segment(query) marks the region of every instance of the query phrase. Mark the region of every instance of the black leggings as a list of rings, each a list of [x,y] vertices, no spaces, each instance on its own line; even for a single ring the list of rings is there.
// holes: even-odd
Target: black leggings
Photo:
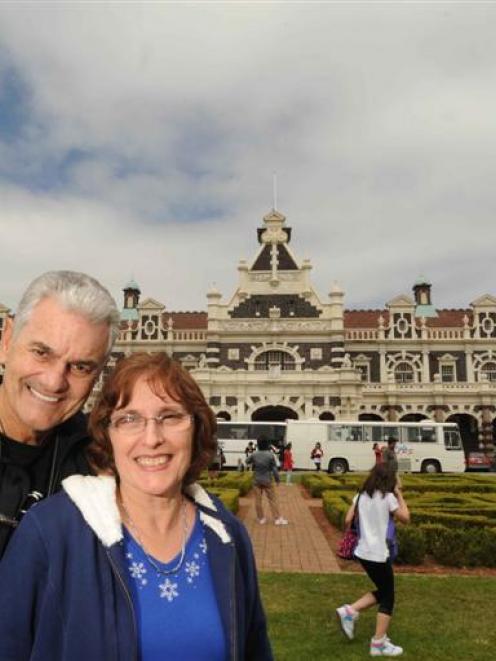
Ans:
[[[393,567],[389,558],[384,563],[370,561],[359,558],[358,559],[369,577],[376,586],[376,590],[372,592],[376,600],[379,605],[378,612],[391,616],[393,611],[395,598],[394,589],[394,578]]]

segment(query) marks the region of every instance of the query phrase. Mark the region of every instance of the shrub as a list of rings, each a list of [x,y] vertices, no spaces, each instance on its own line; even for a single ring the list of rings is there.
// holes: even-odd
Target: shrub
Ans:
[[[216,487],[207,489],[209,493],[218,497],[226,507],[228,509],[233,513],[237,513],[239,506],[239,491],[236,489],[224,489]]]
[[[397,526],[397,533],[399,548],[399,552],[397,562],[401,564],[405,564],[418,565],[423,563],[426,551],[426,540],[422,529],[412,526]]]
[[[442,526],[438,526],[438,530],[436,534],[431,537],[431,546],[430,551],[436,561],[447,566],[452,566],[461,567],[467,564],[467,545],[468,540],[467,531],[463,530],[452,529]]]
[[[206,473],[201,476],[199,483],[205,488],[210,491],[215,488],[237,489],[242,496],[246,495],[252,487],[253,476],[253,472],[240,472],[231,471],[220,473],[217,479],[210,479]]]
[[[496,528],[486,528],[474,530],[465,531],[466,541],[466,564],[469,566],[479,566],[496,567]]]
[[[322,495],[323,508],[327,518],[335,526],[342,530],[344,529],[344,520],[351,503],[351,497],[348,502],[341,494],[337,494],[332,491],[325,491]]]
[[[310,493],[313,498],[320,498],[325,490],[336,489],[340,486],[334,479],[326,475],[316,475],[310,474],[302,477],[301,482]]]
[[[253,482],[253,472],[236,472],[228,472],[222,476],[215,482],[215,486],[222,488],[239,490],[240,495],[244,496],[251,490]]]

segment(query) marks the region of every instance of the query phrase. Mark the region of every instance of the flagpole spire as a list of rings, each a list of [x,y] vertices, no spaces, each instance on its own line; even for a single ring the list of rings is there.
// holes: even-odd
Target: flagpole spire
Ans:
[[[273,211],[277,211],[277,174],[274,170],[273,175]]]

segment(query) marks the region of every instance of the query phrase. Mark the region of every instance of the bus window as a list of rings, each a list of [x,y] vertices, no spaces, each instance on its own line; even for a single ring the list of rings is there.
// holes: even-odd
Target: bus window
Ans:
[[[233,439],[244,440],[248,438],[248,426],[243,426],[232,424],[226,423],[228,424],[218,424],[217,429],[217,435],[218,439]]]
[[[458,450],[462,449],[462,444],[460,434],[457,430],[444,429],[444,442],[446,449],[451,450]]]
[[[260,437],[265,437],[270,440],[270,430],[269,426],[264,424],[265,425],[247,425],[248,434],[247,438],[259,440]]]
[[[275,443],[275,444],[279,446],[284,445],[285,439],[285,434],[286,430],[285,426],[277,425],[273,425],[271,428],[271,432],[270,437]]]
[[[350,441],[362,441],[362,429],[360,425],[334,425],[328,427],[328,436],[329,440],[333,442]]]
[[[403,429],[403,440],[406,442],[418,442],[421,440],[420,429],[417,427],[408,427]]]
[[[362,439],[362,430],[361,426],[351,426],[349,427],[348,428],[348,435],[347,440],[356,441],[361,441]]]
[[[371,441],[373,440],[373,436],[372,427],[370,426],[363,426],[362,430],[363,436],[363,440],[366,441]]]
[[[392,439],[399,440],[400,436],[400,431],[399,427],[395,426],[390,426],[392,427],[387,426],[389,427],[383,427],[383,431],[384,435],[382,441],[383,439],[386,443],[389,439]]]
[[[435,428],[431,427],[425,427],[421,426],[420,429],[421,442],[436,442],[436,433]]]
[[[340,442],[345,440],[345,436],[344,432],[345,428],[339,425],[330,425],[328,428],[328,440],[332,442]]]
[[[383,443],[385,439],[384,438],[384,427],[378,425],[370,428],[372,431],[372,437],[370,440],[374,441],[374,443]]]

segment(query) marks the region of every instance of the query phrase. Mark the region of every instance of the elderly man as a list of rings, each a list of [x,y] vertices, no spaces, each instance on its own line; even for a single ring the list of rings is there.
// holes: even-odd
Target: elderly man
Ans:
[[[88,441],[85,416],[80,412],[108,356],[119,329],[119,315],[115,302],[107,290],[94,279],[84,274],[67,271],[46,272],[30,284],[19,304],[14,320],[9,319],[4,329],[0,349],[0,361],[4,366],[4,377],[0,389],[0,558],[4,551],[10,536],[26,509],[34,502],[57,491],[62,480],[73,473],[89,473],[84,451]]]

